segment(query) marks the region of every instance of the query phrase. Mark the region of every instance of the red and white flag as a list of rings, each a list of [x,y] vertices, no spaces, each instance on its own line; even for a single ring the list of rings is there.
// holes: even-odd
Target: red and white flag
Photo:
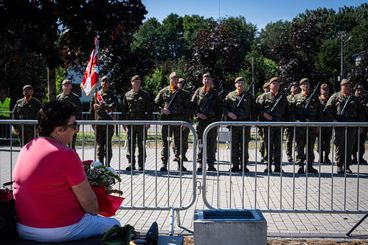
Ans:
[[[99,37],[96,37],[94,41],[95,43],[95,48],[93,49],[84,74],[81,85],[80,86],[84,93],[88,96],[97,84],[98,82],[99,73],[98,66],[98,56],[97,58],[98,53],[99,41]]]

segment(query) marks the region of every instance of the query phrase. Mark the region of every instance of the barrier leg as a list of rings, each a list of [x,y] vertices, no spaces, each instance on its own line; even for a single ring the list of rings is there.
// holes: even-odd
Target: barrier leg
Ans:
[[[347,233],[345,234],[348,236],[350,236],[353,231],[368,217],[368,214],[367,214],[356,224],[355,224],[353,228]]]

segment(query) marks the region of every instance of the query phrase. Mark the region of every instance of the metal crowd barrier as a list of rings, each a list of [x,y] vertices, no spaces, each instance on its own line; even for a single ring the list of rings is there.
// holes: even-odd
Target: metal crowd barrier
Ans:
[[[109,126],[120,129],[114,133],[112,144],[112,153],[111,166],[120,174],[122,181],[117,186],[124,194],[125,200],[121,209],[168,210],[172,208],[176,210],[182,210],[187,209],[193,205],[196,197],[196,173],[192,170],[196,168],[196,148],[190,145],[190,162],[180,162],[190,171],[180,171],[177,169],[178,163],[173,161],[174,155],[172,151],[173,141],[173,136],[169,131],[168,139],[171,144],[168,150],[168,160],[167,171],[160,171],[161,163],[161,129],[163,125],[167,125],[170,132],[174,127],[187,128],[191,131],[190,136],[193,145],[196,145],[197,137],[194,129],[190,123],[179,121],[94,121],[83,120],[77,122],[80,126],[80,130],[77,135],[76,150],[82,160],[97,160],[97,143],[93,128],[99,125],[106,127],[106,137],[108,134]],[[138,161],[136,161],[137,170],[125,171],[129,161],[126,156],[128,151],[126,143],[127,139],[127,132],[122,128],[129,125],[131,127],[137,126],[150,125],[149,130],[143,132],[143,137],[147,143],[144,146],[146,153],[144,156],[145,162],[143,171],[138,171]],[[10,140],[9,145],[0,147],[1,158],[5,161],[0,166],[5,171],[1,171],[0,182],[4,182],[11,179],[11,171],[15,164],[17,156],[21,147],[16,137]],[[36,121],[32,120],[0,120],[0,125],[12,125],[16,124],[22,127],[26,125],[33,125],[36,137]],[[180,143],[179,150],[182,151],[183,137],[181,129],[180,134]],[[138,157],[138,149],[135,149],[135,156]],[[6,161],[10,166],[5,170]],[[147,142],[148,138],[152,141],[149,145]],[[106,151],[106,158],[109,158],[107,149]],[[106,141],[107,148],[110,143]]]
[[[358,130],[368,127],[366,123],[336,123],[271,122],[232,122],[224,121],[213,123],[206,128],[203,135],[203,167],[207,161],[207,139],[209,131],[213,129],[218,131],[218,138],[231,138],[231,136],[226,137],[220,136],[226,131],[230,135],[234,127],[242,127],[244,135],[244,127],[251,127],[251,135],[252,139],[249,144],[249,162],[247,166],[250,171],[233,172],[229,171],[231,167],[231,145],[226,147],[227,142],[217,142],[216,166],[217,171],[210,172],[203,168],[202,185],[202,197],[207,208],[255,208],[267,212],[305,213],[309,212],[320,213],[367,213],[368,207],[368,197],[365,193],[368,186],[368,166],[360,164],[350,166],[354,174],[337,174],[334,162],[335,150],[333,143],[334,135],[332,135],[331,145],[330,164],[322,163],[320,159],[312,164],[318,170],[317,174],[306,173],[297,175],[297,165],[295,159],[295,133],[299,130],[308,130],[312,127],[317,127],[320,138],[322,128],[343,128],[347,138],[347,129],[352,127]],[[269,130],[276,127],[280,128],[281,140],[284,128],[290,127],[294,130],[293,147],[293,162],[289,163],[286,160],[284,139],[277,143],[281,145],[281,171],[276,173],[269,171],[264,172],[265,164],[261,163],[261,158],[259,152],[261,141],[259,134],[260,127]],[[316,150],[321,151],[321,143],[319,142]],[[243,156],[241,162],[243,170],[245,160]],[[345,140],[345,152],[347,147]],[[345,168],[347,159],[345,156]],[[315,152],[315,156],[319,153]]]

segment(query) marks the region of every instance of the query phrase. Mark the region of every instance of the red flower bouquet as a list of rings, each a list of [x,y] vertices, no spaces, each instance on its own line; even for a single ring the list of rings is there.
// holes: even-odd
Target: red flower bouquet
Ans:
[[[104,165],[97,161],[83,161],[88,179],[97,198],[99,206],[99,214],[108,217],[113,216],[119,208],[121,204],[124,199],[123,197],[111,195],[111,193],[115,193],[121,195],[123,193],[119,190],[113,189],[113,185],[121,181],[120,177],[113,168],[104,166]]]

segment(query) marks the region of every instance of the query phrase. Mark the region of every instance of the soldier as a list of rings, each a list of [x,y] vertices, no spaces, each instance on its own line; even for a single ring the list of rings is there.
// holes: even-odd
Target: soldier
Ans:
[[[260,137],[260,147],[259,151],[261,155],[261,160],[262,164],[264,162],[265,146],[264,140],[263,129],[262,127],[259,127],[259,129],[258,133]],[[263,85],[263,92],[266,93],[270,91],[270,84],[268,80],[267,79]],[[260,99],[260,96],[258,96],[256,100],[256,103],[259,97]]]
[[[224,103],[224,113],[230,121],[250,121],[255,120],[256,116],[256,105],[255,100],[252,94],[245,90],[245,81],[243,77],[237,77],[234,82],[235,86],[235,90],[229,93],[226,97]],[[249,155],[248,152],[248,146],[250,139],[250,127],[231,127],[231,159],[232,165],[231,172],[238,172],[242,170],[246,173],[250,171],[247,167]]]
[[[292,149],[294,134],[294,129],[293,127],[289,127],[285,129],[286,139],[287,137],[286,152],[288,160],[289,163],[293,162],[292,153]],[[300,93],[300,89],[297,82],[293,82],[291,87],[290,89],[290,93],[287,97],[288,103],[290,104],[294,103],[295,97],[296,94]]]
[[[312,93],[310,93],[310,83],[308,78],[302,78],[299,83],[301,90],[301,92],[295,96],[294,101],[291,106],[293,111],[291,114],[293,121],[308,122],[317,122],[322,120],[322,108],[318,98],[316,95],[317,94],[316,90]],[[297,128],[295,137],[296,141],[296,148],[297,152],[296,161],[299,166],[298,174],[309,173],[318,173],[317,169],[313,168],[312,164],[314,161],[314,148],[315,142],[317,135],[317,127],[311,127],[307,128],[305,127]],[[307,161],[307,166],[304,171],[304,162]]]
[[[156,105],[160,108],[161,116],[161,120],[168,121],[185,121],[189,116],[190,111],[188,98],[184,91],[180,90],[177,85],[179,79],[175,72],[172,72],[169,77],[170,81],[170,85],[162,89],[157,95],[155,99]],[[169,139],[171,139],[171,135],[173,135],[175,145],[180,147],[180,136],[181,126],[174,126],[162,125],[162,136],[163,146],[161,154],[162,164],[160,171],[167,171],[169,144],[170,144]],[[186,171],[186,169],[181,161],[178,164],[178,171]]]
[[[109,80],[107,76],[103,76],[101,80],[101,89],[95,93],[95,95],[91,101],[90,108],[90,114],[92,119],[97,120],[115,120],[115,117],[113,113],[116,109],[117,105],[117,99],[114,93],[109,88],[110,84]],[[114,126],[112,125],[107,126],[103,125],[96,125],[95,129],[97,146],[97,152],[98,160],[102,163],[104,163],[104,157],[105,159],[105,165],[110,167],[110,163],[112,156],[112,137],[114,133]]]
[[[322,146],[320,150],[318,146],[318,149],[320,157],[320,162],[328,164],[332,164],[329,158],[330,151],[330,147],[332,135],[332,128],[330,127],[321,127],[321,133],[317,135],[319,140],[318,145]],[[329,98],[329,88],[327,83],[323,83],[320,87],[320,94],[319,99],[322,108],[326,108],[325,107]],[[328,121],[325,110],[322,115],[323,115],[323,121]],[[320,139],[319,137],[320,134]]]
[[[125,94],[123,100],[123,118],[126,120],[152,120],[152,103],[150,95],[145,91],[141,89],[141,80],[139,75],[136,75],[131,78],[131,83],[132,89]],[[140,172],[144,169],[144,165],[146,156],[145,147],[145,142],[148,129],[150,125],[137,125],[125,126],[124,124],[124,129],[128,128],[128,151],[127,158],[130,165],[125,169],[128,171],[136,169],[135,164],[135,149],[137,143],[138,149],[138,164]]]
[[[202,141],[203,133],[206,127],[210,124],[221,119],[221,102],[218,96],[218,92],[213,88],[213,82],[210,73],[204,73],[202,80],[203,87],[198,88],[193,95],[191,101],[193,102],[194,106],[195,115],[198,121],[197,130],[199,148],[197,160],[199,164],[197,171],[202,172],[203,146],[202,148],[203,142]],[[207,143],[207,159],[208,171],[216,171],[214,165],[216,149],[217,128],[213,128],[208,132]]]
[[[13,119],[20,120],[36,120],[38,111],[41,109],[41,104],[39,100],[33,97],[33,87],[30,85],[25,85],[23,88],[23,93],[24,97],[18,100],[15,105],[13,109]],[[15,131],[19,137],[21,146],[23,146],[30,141],[36,136],[36,130],[34,125],[14,125]]]
[[[274,77],[270,79],[270,92],[263,93],[257,100],[257,107],[259,115],[261,120],[270,121],[287,121],[288,105],[287,99],[284,93],[280,93],[279,90],[280,83],[278,77]],[[265,143],[265,162],[267,163],[267,167],[264,171],[265,173],[272,172],[271,165],[273,163],[275,167],[274,170],[276,173],[281,171],[281,127],[265,127],[263,131]]]
[[[0,120],[9,120],[11,116],[10,111],[11,102],[11,98],[7,97],[6,95],[6,91],[2,88],[0,88]],[[3,124],[1,124],[0,127],[0,144],[3,144],[7,142],[10,136],[10,129],[9,125]]]
[[[58,95],[57,94],[56,100],[61,101],[66,101],[72,104],[76,110],[76,119],[78,120],[82,120],[82,105],[80,99],[78,95],[72,92],[73,87],[72,86],[72,81],[68,79],[65,79],[62,83],[62,91],[63,92]],[[73,136],[72,142],[68,145],[73,149],[75,149],[75,144],[77,136],[77,134],[79,131],[79,125],[76,129],[76,133]]]
[[[328,114],[328,118],[332,121],[341,122],[350,122],[361,121],[362,117],[360,113],[362,109],[361,105],[359,101],[351,92],[351,85],[349,80],[343,79],[340,84],[340,91],[332,95],[329,99],[326,105],[325,109]],[[335,138],[334,140],[336,149],[337,174],[352,173],[350,168],[351,162],[352,148],[356,133],[356,128],[346,127],[335,127]],[[345,136],[345,130],[347,130],[346,135],[346,139]],[[344,151],[346,146],[346,152]]]
[[[360,164],[367,164],[367,162],[363,157],[365,150],[365,142],[367,138],[367,128],[360,128],[357,132],[359,135],[359,141],[358,143],[358,139],[354,141],[353,148],[353,154],[352,163],[356,165],[359,161]],[[359,83],[354,88],[355,92],[354,94],[358,99],[362,105],[363,106],[363,110],[362,114],[365,116],[364,121],[367,122],[368,118],[368,97],[363,95],[363,85]]]
[[[183,161],[188,161],[188,159],[186,157],[186,153],[188,149],[188,141],[190,130],[188,127],[183,127],[182,130],[182,153],[179,151],[180,147],[173,144],[173,149],[175,156],[174,161],[176,161],[178,162],[182,160]],[[186,100],[190,101],[190,93],[187,91],[183,89],[183,87],[185,84],[185,79],[181,78],[179,78],[178,83],[178,89],[182,90],[186,95],[189,98]],[[190,113],[190,115],[186,121],[191,122],[192,113]],[[182,155],[182,158],[180,158],[180,155]]]

